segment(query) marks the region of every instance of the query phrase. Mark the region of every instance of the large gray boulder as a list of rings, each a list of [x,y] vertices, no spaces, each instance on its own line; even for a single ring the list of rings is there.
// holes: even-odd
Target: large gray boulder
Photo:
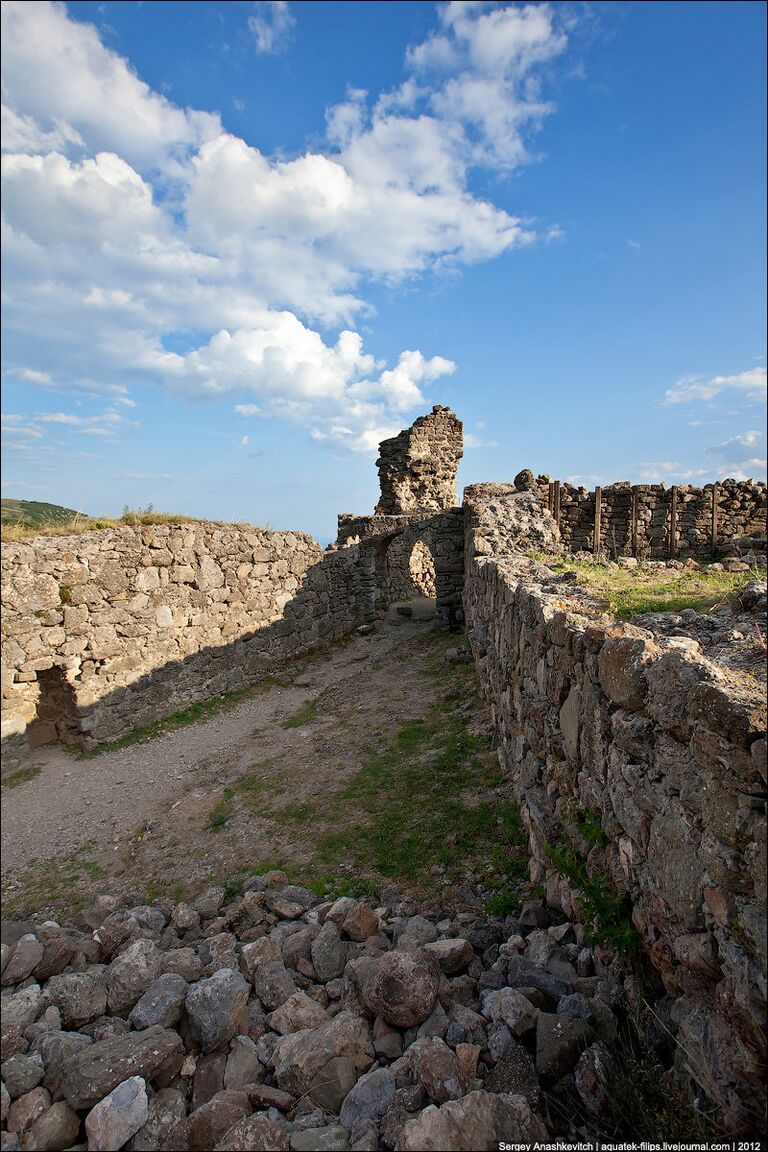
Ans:
[[[116,1152],[145,1124],[148,1117],[148,1099],[145,1082],[142,1077],[134,1076],[122,1082],[90,1111],[85,1121],[89,1152]]]
[[[249,985],[240,973],[229,967],[218,970],[209,978],[200,981],[190,987],[186,997],[185,1005],[194,1038],[198,1040],[204,1052],[209,1052],[227,1043],[238,1030],[247,1004],[250,992]]]
[[[174,1065],[180,1067],[185,1052],[180,1036],[174,1031],[154,1026],[145,1030],[99,1041],[76,1053],[64,1062],[61,1079],[61,1092],[74,1109],[90,1108],[101,1100],[119,1084],[133,1076],[141,1076],[150,1081],[161,1071],[172,1071]]]

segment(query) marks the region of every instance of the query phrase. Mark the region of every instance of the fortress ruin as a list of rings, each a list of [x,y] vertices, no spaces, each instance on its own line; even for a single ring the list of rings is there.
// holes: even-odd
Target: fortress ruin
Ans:
[[[668,1002],[667,1023],[680,1038],[680,1059],[692,1079],[716,1084],[732,1118],[738,1118],[761,1091],[766,981],[765,697],[758,683],[733,675],[683,636],[669,638],[569,600],[552,572],[528,555],[534,549],[677,561],[765,556],[766,485],[730,480],[703,487],[619,484],[589,492],[525,471],[509,484],[474,485],[457,503],[456,476],[462,453],[462,424],[448,408],[438,407],[379,448],[381,494],[373,516],[340,515],[337,541],[326,550],[305,534],[196,523],[131,526],[5,544],[3,549],[3,772],[18,770],[36,747],[54,740],[89,749],[203,699],[256,683],[287,660],[349,634],[399,599],[434,595],[438,606],[463,606],[474,665],[493,714],[500,763],[515,792],[529,840],[532,878],[546,887],[548,901],[577,920],[585,874],[628,901],[647,967]]]

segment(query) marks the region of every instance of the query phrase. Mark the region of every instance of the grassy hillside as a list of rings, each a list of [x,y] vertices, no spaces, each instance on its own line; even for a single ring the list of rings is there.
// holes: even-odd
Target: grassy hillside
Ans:
[[[70,522],[78,518],[89,519],[72,509],[49,503],[4,498],[0,501],[2,525],[16,525],[32,528],[51,526]]]
[[[146,508],[130,509],[126,506],[120,518],[94,517],[61,506],[39,502],[8,499],[1,499],[2,512],[1,533],[3,541],[16,541],[37,535],[51,535],[78,534],[86,531],[118,527],[159,524],[197,523],[204,522],[222,526],[235,526],[243,528],[264,528],[269,526],[242,524],[216,520],[206,521],[186,515],[158,512],[150,504]]]

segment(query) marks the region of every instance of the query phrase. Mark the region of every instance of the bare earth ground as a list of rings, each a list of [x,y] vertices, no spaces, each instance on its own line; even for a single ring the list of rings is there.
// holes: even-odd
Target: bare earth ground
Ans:
[[[392,787],[392,815],[398,807],[418,824],[418,797],[407,794],[424,786],[437,798],[445,789],[428,764],[432,761],[462,787],[456,801],[476,810],[481,796],[496,804],[502,792],[494,755],[487,751],[487,739],[466,734],[484,723],[470,667],[448,668],[444,651],[465,638],[447,635],[436,622],[416,619],[424,613],[417,602],[412,620],[392,612],[374,633],[299,661],[272,685],[257,690],[231,710],[147,742],[105,751],[94,759],[76,760],[58,745],[38,750],[39,775],[2,791],[2,868],[4,916],[72,912],[96,892],[129,890],[146,900],[162,893],[182,898],[243,873],[280,865],[296,878],[333,888],[345,877],[380,883],[387,878],[417,882],[431,859],[418,860],[418,842],[404,844],[402,830],[385,827],[380,845],[376,841],[378,823],[388,824],[387,787]],[[411,766],[413,786],[396,776],[398,738]],[[453,726],[449,742],[441,729],[448,712]],[[489,827],[494,821],[475,817],[476,826]],[[435,823],[442,811],[425,805]],[[365,782],[359,795],[354,792],[357,777]],[[433,858],[453,862],[455,853]],[[397,860],[389,866],[389,844]]]

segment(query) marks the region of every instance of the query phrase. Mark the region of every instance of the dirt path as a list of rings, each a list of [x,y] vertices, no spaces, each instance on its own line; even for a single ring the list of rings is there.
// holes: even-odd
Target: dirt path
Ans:
[[[39,775],[2,793],[2,867],[4,896],[9,912],[77,904],[93,892],[128,888],[143,897],[161,892],[190,893],[211,882],[258,867],[280,865],[299,875],[324,863],[317,844],[334,829],[334,796],[359,773],[362,763],[389,747],[394,735],[439,706],[441,686],[428,671],[451,640],[432,622],[423,621],[418,604],[412,620],[392,612],[371,636],[356,636],[346,645],[296,663],[281,682],[207,721],[181,728],[146,743],[107,751],[91,760],[75,760],[59,747],[41,750]],[[347,869],[342,856],[329,862],[336,873]]]

